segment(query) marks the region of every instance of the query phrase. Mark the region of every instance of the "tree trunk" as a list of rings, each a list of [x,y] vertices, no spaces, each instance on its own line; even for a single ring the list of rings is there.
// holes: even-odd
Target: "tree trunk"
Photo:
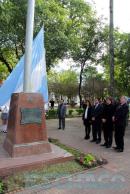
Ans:
[[[21,59],[20,58],[18,50],[16,42],[15,45],[15,52],[17,59]]]
[[[114,27],[113,22],[113,0],[110,0],[110,25],[109,29],[110,27],[109,32],[109,46],[110,62],[110,95],[113,96],[114,96],[114,44],[113,31]]]
[[[10,65],[7,61],[3,56],[4,55],[0,54],[0,61],[4,63],[6,66],[9,72],[11,73],[13,69],[12,69]]]
[[[82,105],[82,97],[81,93],[82,85],[82,76],[84,68],[84,64],[81,64],[80,76],[79,89],[79,93],[80,105],[80,109]]]

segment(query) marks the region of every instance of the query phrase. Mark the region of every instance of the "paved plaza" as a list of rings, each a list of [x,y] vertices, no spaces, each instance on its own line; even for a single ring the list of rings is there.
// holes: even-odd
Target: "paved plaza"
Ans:
[[[48,136],[54,138],[58,139],[64,144],[71,146],[80,150],[86,153],[90,152],[98,156],[102,156],[108,160],[108,164],[102,167],[86,171],[82,173],[77,174],[62,180],[54,182],[53,184],[44,186],[44,185],[37,186],[19,193],[19,194],[24,193],[31,194],[35,193],[44,194],[52,194],[50,193],[57,194],[97,194],[130,194],[130,127],[128,127],[126,131],[125,142],[125,151],[122,153],[116,153],[112,148],[108,149],[104,148],[99,145],[92,143],[88,140],[84,140],[84,129],[81,118],[71,118],[66,120],[66,130],[58,130],[58,120],[48,120],[47,122]]]

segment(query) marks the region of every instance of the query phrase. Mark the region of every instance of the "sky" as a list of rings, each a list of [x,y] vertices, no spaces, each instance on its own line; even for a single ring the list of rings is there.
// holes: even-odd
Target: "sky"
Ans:
[[[114,4],[114,25],[115,27],[119,27],[120,31],[125,32],[130,32],[130,0],[113,0]],[[92,4],[95,8],[97,11],[98,16],[101,15],[102,15],[108,19],[106,22],[108,22],[109,25],[109,1],[111,0],[86,0],[86,2],[88,2]],[[95,5],[94,3],[95,1]]]

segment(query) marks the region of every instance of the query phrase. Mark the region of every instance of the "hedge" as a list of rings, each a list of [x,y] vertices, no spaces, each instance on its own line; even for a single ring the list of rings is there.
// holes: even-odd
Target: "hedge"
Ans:
[[[68,118],[73,117],[82,116],[83,112],[83,109],[78,109],[80,108],[76,109],[68,109],[66,115],[66,117],[70,117]],[[53,119],[58,118],[57,111],[56,109],[51,109],[47,111],[46,114],[46,119]]]

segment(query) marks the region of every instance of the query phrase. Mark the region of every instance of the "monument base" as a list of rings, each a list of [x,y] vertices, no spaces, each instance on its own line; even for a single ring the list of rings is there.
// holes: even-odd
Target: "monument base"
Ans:
[[[55,145],[51,144],[50,143],[51,149],[53,151],[46,153],[36,154],[28,156],[14,157],[10,157],[0,143],[0,176],[4,176],[16,173],[17,172],[21,172],[26,171],[33,170],[37,169],[42,168],[47,165],[47,166],[52,164],[63,163],[67,161],[69,161],[74,160],[74,156],[71,155],[71,154]],[[21,153],[21,150],[20,151]]]
[[[50,143],[46,141],[42,141],[30,143],[20,144],[12,144],[12,142],[8,139],[6,137],[6,139],[4,143],[4,147],[7,152],[8,152],[11,157],[18,157],[25,156],[36,155],[34,154],[38,155],[39,154],[52,152],[51,151]]]
[[[7,152],[8,152],[11,157],[17,157],[26,156],[44,153],[50,153],[51,151],[51,147],[49,142],[48,141],[46,126],[45,121],[44,104],[42,95],[38,93],[15,93],[13,94],[12,94],[10,106],[8,122],[6,140],[5,138],[4,147]]]

